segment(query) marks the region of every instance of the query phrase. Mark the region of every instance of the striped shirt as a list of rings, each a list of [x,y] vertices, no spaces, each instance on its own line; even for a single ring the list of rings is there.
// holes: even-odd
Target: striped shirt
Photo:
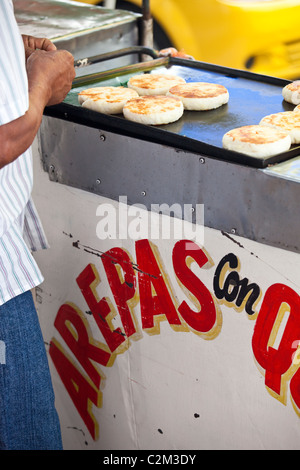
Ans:
[[[47,242],[31,197],[33,179],[32,156],[31,149],[29,149],[13,162],[0,169],[0,305],[14,297],[40,284],[43,280],[41,273],[30,252],[47,247]],[[10,122],[25,114],[29,106],[28,91],[28,85],[25,64],[25,56],[23,42],[14,15],[12,0],[0,1],[0,125]]]

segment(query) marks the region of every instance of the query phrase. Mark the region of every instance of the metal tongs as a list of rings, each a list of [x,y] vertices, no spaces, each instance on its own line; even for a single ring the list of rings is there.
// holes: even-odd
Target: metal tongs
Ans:
[[[127,55],[138,53],[139,54],[145,54],[152,57],[154,59],[158,58],[159,54],[154,50],[144,46],[133,46],[131,47],[125,48],[97,55],[80,59],[74,61],[74,65],[76,68],[81,67],[89,66],[94,64],[113,59]]]

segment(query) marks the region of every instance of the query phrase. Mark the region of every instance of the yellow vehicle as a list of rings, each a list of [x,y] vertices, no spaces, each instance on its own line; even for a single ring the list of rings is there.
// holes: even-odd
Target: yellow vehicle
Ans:
[[[150,0],[151,11],[154,21],[154,38],[156,45],[160,48],[171,46],[192,56],[197,60],[209,62],[239,69],[246,69],[256,72],[293,80],[300,77],[300,0]],[[116,1],[116,8],[124,9],[141,12],[142,0]],[[103,5],[103,1],[95,0],[78,0],[87,3]]]

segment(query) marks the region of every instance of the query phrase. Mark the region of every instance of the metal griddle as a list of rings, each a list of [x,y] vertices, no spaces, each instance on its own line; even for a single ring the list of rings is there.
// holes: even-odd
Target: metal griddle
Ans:
[[[269,114],[291,110],[295,107],[282,99],[282,89],[289,81],[277,78],[196,61],[171,57],[158,58],[155,51],[146,50],[148,54],[152,56],[152,60],[94,74],[88,74],[75,79],[72,89],[63,103],[45,110],[46,115],[70,121],[119,134],[165,145],[197,153],[206,156],[257,168],[261,168],[293,158],[300,154],[300,145],[293,145],[289,151],[267,158],[258,158],[222,149],[222,137],[228,131],[236,127],[253,124],[258,124],[263,117]],[[126,120],[122,115],[106,115],[83,108],[78,104],[78,93],[83,89],[91,86],[120,85],[126,86],[130,77],[141,72],[148,73],[156,72],[163,73],[171,73],[183,77],[187,82],[202,81],[222,84],[228,89],[230,97],[228,104],[211,111],[185,111],[183,117],[178,121],[169,125],[157,126],[147,126]],[[144,47],[139,51],[134,48],[129,50],[115,51],[114,56],[146,51]],[[94,58],[90,63],[110,59],[110,53]]]

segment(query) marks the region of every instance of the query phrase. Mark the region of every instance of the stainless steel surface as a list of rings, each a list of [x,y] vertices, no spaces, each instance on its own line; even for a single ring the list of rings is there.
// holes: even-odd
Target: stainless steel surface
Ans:
[[[180,204],[183,209],[183,204],[204,204],[204,221],[206,226],[237,235],[266,244],[300,253],[300,220],[298,216],[300,195],[300,183],[276,176],[265,171],[219,160],[199,154],[112,133],[69,122],[50,117],[44,117],[39,136],[43,165],[51,180],[81,189],[116,200],[121,196],[127,196],[128,204],[140,203],[151,209],[151,204]]]
[[[76,2],[68,2],[60,0],[35,0],[31,1],[19,0],[13,0],[16,17],[21,33],[50,38],[59,48],[69,50],[73,55],[75,60],[139,44],[139,34],[138,19],[140,15],[125,11],[108,9]],[[110,62],[111,67],[130,63],[137,58],[127,57]],[[105,69],[101,64],[96,66],[91,66],[90,73]],[[78,70],[77,75],[81,75],[81,70]]]
[[[122,10],[113,10],[77,2],[58,0],[34,0],[30,1],[20,0],[13,0],[15,13],[18,23],[25,32],[26,28],[31,35],[33,29],[35,33],[46,34],[53,39],[59,39],[63,36],[82,33],[92,30],[109,27],[126,22],[132,22],[137,16],[136,14]]]

